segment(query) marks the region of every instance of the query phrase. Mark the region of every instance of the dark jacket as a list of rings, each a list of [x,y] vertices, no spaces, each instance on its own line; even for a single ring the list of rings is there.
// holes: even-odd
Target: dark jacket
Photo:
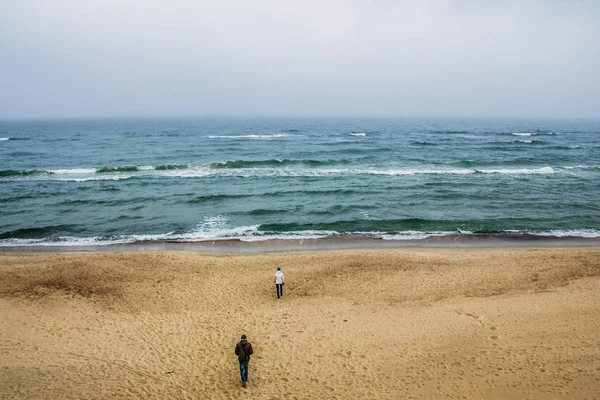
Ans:
[[[252,355],[253,351],[251,343],[246,340],[241,340],[236,346],[235,350],[235,354],[239,356],[238,357],[239,362],[246,362],[250,360],[250,355]]]

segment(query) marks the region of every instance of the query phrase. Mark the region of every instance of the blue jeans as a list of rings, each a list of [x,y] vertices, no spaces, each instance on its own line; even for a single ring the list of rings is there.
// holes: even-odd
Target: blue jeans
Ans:
[[[241,362],[239,363],[240,369],[240,373],[242,382],[247,382],[248,380],[248,361],[244,361],[246,362]]]

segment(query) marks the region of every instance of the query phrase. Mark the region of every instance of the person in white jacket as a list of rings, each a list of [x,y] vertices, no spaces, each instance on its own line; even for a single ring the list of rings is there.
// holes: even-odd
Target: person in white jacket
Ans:
[[[277,296],[278,300],[283,294],[284,276],[284,275],[280,267],[278,267],[276,273],[275,271],[274,281],[276,286]]]

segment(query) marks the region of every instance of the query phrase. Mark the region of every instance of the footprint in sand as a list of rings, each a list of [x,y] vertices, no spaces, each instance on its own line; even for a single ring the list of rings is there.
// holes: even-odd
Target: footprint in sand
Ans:
[[[464,315],[469,317],[475,320],[481,325],[483,326],[482,317],[478,315],[466,312],[462,310],[458,309],[456,309],[455,312],[459,315]]]

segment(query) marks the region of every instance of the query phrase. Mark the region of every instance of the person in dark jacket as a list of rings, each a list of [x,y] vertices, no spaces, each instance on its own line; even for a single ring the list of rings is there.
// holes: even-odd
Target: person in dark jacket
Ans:
[[[238,357],[239,364],[240,368],[240,373],[243,387],[246,387],[248,379],[248,366],[250,357],[253,353],[252,344],[247,340],[247,336],[242,333],[240,342],[236,344],[235,353]]]

